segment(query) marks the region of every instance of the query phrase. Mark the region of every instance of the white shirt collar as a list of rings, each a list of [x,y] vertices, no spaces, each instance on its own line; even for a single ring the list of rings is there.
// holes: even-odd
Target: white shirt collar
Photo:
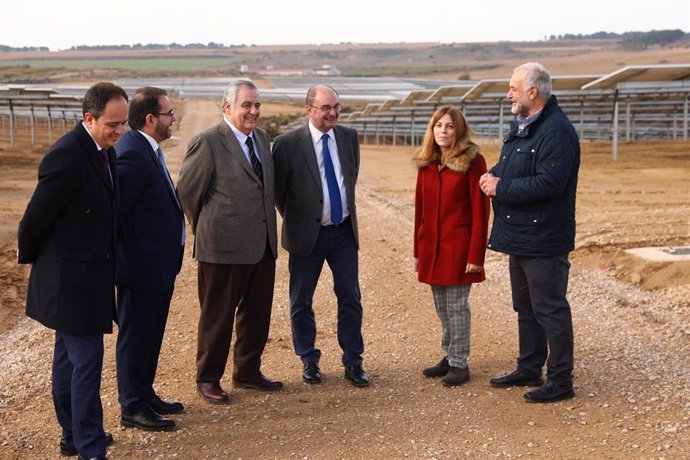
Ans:
[[[148,134],[140,130],[136,130],[141,134],[142,134],[149,143],[151,146],[154,152],[157,152],[159,146],[158,142],[154,139]]]
[[[335,141],[334,131],[332,127],[330,130],[324,133],[312,125],[311,121],[309,120],[308,125],[313,142],[315,145],[321,142],[322,135],[328,134],[331,139]]]
[[[84,121],[82,121],[82,125],[93,141],[95,143],[97,150],[98,151],[102,150],[102,147],[96,142],[87,126]]]
[[[255,141],[252,135],[253,131],[248,135],[244,133],[237,128],[229,121],[225,115],[223,115],[223,118],[227,125],[228,125],[235,135],[241,146],[246,144],[246,140],[248,137],[252,137],[252,140],[255,144]]]

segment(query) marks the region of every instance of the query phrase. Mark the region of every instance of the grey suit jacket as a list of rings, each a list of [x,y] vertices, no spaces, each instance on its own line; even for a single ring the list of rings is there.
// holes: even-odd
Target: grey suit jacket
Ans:
[[[323,191],[316,156],[309,129],[307,125],[276,137],[273,147],[273,156],[275,164],[276,186],[276,202],[277,208],[283,218],[282,246],[291,253],[303,256],[310,254],[316,243],[320,229],[323,206]],[[334,131],[343,175],[352,227],[359,248],[355,192],[355,187],[359,171],[360,157],[358,135],[355,129],[335,125]]]
[[[260,261],[266,249],[267,239],[274,257],[277,257],[277,237],[274,186],[274,169],[267,132],[258,128],[254,130],[256,149],[263,167],[264,184],[257,177],[230,127],[222,120],[219,124],[200,133],[191,140],[182,164],[177,186],[181,204],[195,236],[193,256],[200,262],[223,264],[254,264]]]

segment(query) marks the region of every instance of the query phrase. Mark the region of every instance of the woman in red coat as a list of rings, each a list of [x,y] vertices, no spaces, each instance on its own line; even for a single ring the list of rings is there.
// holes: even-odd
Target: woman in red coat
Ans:
[[[414,251],[419,281],[431,285],[435,306],[443,328],[442,347],[447,354],[437,365],[423,370],[424,375],[430,377],[444,377],[442,383],[448,386],[461,385],[469,380],[468,356],[470,349],[470,311],[468,301],[471,284],[485,280],[483,269],[487,240],[489,200],[480,190],[479,179],[487,170],[485,161],[477,145],[470,140],[472,133],[461,111],[452,107],[442,107],[435,112],[427,127],[422,148],[415,160],[418,167],[415,202],[415,218]]]

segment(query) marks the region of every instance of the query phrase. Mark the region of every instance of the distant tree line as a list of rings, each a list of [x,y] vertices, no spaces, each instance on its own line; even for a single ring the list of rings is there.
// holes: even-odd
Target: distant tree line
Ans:
[[[130,45],[126,44],[114,45],[83,45],[73,46],[68,50],[83,51],[100,51],[123,50],[156,50],[179,49],[217,49],[240,48],[246,47],[246,45],[233,45],[227,46],[220,43],[210,42],[206,44],[200,43],[181,44],[173,42],[169,44],[139,44]]]
[[[5,45],[0,45],[0,52],[22,51],[49,51],[49,47],[13,47]]]
[[[620,34],[611,32],[606,32],[602,31],[591,34],[573,34],[551,35],[548,40],[569,40],[592,39],[617,39],[621,41],[621,46],[630,49],[645,49],[651,46],[657,45],[662,46],[679,43],[686,41],[690,41],[690,34],[678,29],[672,30],[654,30],[646,32],[625,32]]]

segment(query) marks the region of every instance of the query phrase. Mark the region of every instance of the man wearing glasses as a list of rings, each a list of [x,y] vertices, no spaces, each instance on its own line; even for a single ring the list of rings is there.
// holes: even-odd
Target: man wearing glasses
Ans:
[[[151,87],[138,89],[129,106],[129,123],[132,129],[123,136],[116,146],[121,202],[119,218],[118,261],[116,273],[118,332],[116,355],[117,363],[117,375],[122,426],[152,431],[174,430],[176,422],[163,416],[184,411],[180,402],[162,400],[154,391],[153,385],[176,276],[181,267],[185,237],[183,213],[167,168],[160,143],[172,136],[171,128],[176,119],[171,103],[165,90]]]
[[[355,198],[355,188],[360,162],[358,135],[354,129],[335,125],[342,109],[337,92],[329,86],[319,84],[309,89],[306,99],[306,110],[309,120],[308,124],[276,138],[273,149],[276,174],[276,206],[283,218],[282,245],[289,253],[289,288],[293,345],[303,364],[303,381],[312,385],[322,381],[319,365],[321,351],[315,346],[316,326],[312,303],[315,290],[324,262],[328,263],[333,275],[337,304],[338,342],[343,351],[342,362],[345,367],[345,376],[354,386],[363,387],[369,386],[369,378],[362,367],[363,341],[361,333],[362,317],[361,297],[358,276],[358,237]]]

